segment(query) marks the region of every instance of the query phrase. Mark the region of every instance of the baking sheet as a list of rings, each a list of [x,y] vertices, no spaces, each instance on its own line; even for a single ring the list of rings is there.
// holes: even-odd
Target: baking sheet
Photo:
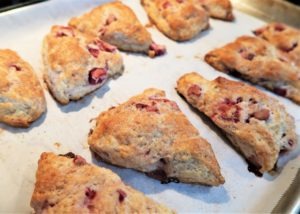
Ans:
[[[56,153],[65,153],[71,151],[85,157],[89,162],[112,169],[128,184],[141,191],[155,200],[165,204],[180,213],[197,212],[270,212],[282,194],[288,187],[300,166],[299,147],[292,153],[283,156],[279,161],[279,165],[285,165],[283,169],[273,175],[266,174],[261,179],[248,172],[247,165],[241,156],[235,152],[226,139],[212,123],[191,108],[175,91],[176,80],[184,73],[190,71],[196,71],[207,78],[212,79],[218,76],[230,77],[214,70],[203,61],[204,54],[215,47],[220,46],[233,40],[238,36],[246,34],[251,35],[251,30],[263,25],[263,22],[235,10],[236,21],[232,23],[215,20],[210,21],[211,28],[191,41],[179,43],[170,40],[164,36],[153,27],[148,29],[156,42],[167,46],[168,54],[162,57],[152,59],[142,55],[122,53],[125,64],[125,73],[116,80],[111,81],[100,89],[81,100],[65,106],[58,105],[52,98],[44,85],[48,108],[46,113],[28,129],[11,128],[0,123],[0,213],[28,213],[32,211],[29,204],[35,181],[35,172],[40,154],[44,151],[52,151]],[[132,96],[137,94],[150,87],[155,87],[165,90],[168,98],[176,101],[181,109],[198,129],[203,137],[207,139],[211,144],[221,167],[222,173],[226,180],[225,185],[218,187],[208,187],[199,185],[181,184],[172,183],[165,185],[138,172],[132,170],[109,166],[94,159],[87,145],[87,136],[92,125],[90,119],[95,118],[100,112],[125,101]],[[0,48],[9,48],[15,50],[26,60],[32,64],[41,79],[42,68],[40,51],[43,38],[53,24],[66,24],[71,17],[81,14],[106,1],[96,0],[54,0],[23,8],[0,14]],[[300,108],[288,100],[269,93],[261,89],[285,105],[288,112],[294,116],[296,121],[297,135],[300,133]],[[147,24],[148,20],[146,15],[138,1],[122,1],[133,9],[143,24]]]

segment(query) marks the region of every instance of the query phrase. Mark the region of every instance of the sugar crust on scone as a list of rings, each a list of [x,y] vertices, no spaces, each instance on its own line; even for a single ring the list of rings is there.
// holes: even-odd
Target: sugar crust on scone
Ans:
[[[62,104],[66,104],[73,100],[77,100],[100,87],[110,78],[122,74],[123,70],[123,61],[121,56],[116,47],[98,39],[84,35],[70,27],[60,26],[53,26],[50,33],[45,37],[42,50],[44,65],[44,78],[51,93],[57,101]]]
[[[131,168],[144,172],[148,175],[164,182],[174,182],[198,183],[210,185],[219,185],[224,183],[224,179],[221,174],[219,166],[211,147],[209,143],[199,135],[198,131],[188,120],[185,115],[181,112],[176,103],[167,99],[163,91],[156,89],[147,89],[141,94],[131,98],[126,102],[105,112],[101,113],[97,119],[95,128],[91,132],[89,136],[88,142],[92,150],[105,161],[122,167]]]
[[[116,1],[112,2],[106,3],[95,8],[89,12],[81,16],[72,18],[69,22],[69,25],[75,28],[82,33],[97,37],[107,42],[116,46],[121,50],[135,52],[140,52],[148,54],[153,57],[159,55],[165,54],[165,47],[161,45],[158,45],[153,42],[150,34],[147,30],[139,21],[137,17],[131,9],[127,6],[120,2]]]
[[[170,38],[176,41],[182,41],[189,40],[193,38],[201,32],[209,27],[208,18],[209,20],[208,14],[200,4],[195,4],[191,1],[186,1],[170,0],[166,1],[156,0],[141,0],[142,4],[146,11],[150,19],[157,27],[160,31]]]
[[[263,39],[276,46],[278,50],[279,50],[294,64],[299,68],[300,68],[300,30],[287,25],[282,23],[275,23],[275,22],[267,25],[261,28],[254,30],[253,33],[257,36]]]
[[[147,197],[142,193],[124,184],[118,175],[107,169],[89,164],[81,156],[71,153],[61,156],[56,155],[53,153],[42,153],[38,165],[35,187],[31,200],[31,206],[37,214],[44,213],[175,213],[174,211],[158,203]]]
[[[294,148],[297,142],[295,131],[294,119],[287,113],[283,105],[273,98],[269,97],[265,94],[254,87],[243,83],[229,80],[222,77],[219,77],[211,81],[205,79],[197,73],[194,72],[183,75],[177,82],[177,91],[193,106],[206,115],[219,127],[223,130],[233,144],[245,157],[248,161],[257,167],[261,173],[272,170],[277,161],[280,150],[290,150]]]
[[[25,62],[17,53],[11,50],[7,49],[1,49],[0,52],[0,86],[1,90],[0,95],[0,121],[12,126],[21,127],[29,127],[31,123],[40,117],[42,113],[46,111],[46,102],[43,91],[42,87],[37,77],[29,63]]]
[[[205,61],[217,70],[242,78],[254,83],[262,86],[272,91],[277,94],[288,98],[299,104],[300,102],[300,69],[290,63],[289,59],[279,51],[271,44],[264,40],[257,37],[245,36],[241,36],[235,40],[235,41],[224,46],[211,51],[205,55]]]

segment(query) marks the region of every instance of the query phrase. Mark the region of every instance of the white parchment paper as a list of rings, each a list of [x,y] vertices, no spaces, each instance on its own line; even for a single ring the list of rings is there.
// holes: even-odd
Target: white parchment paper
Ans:
[[[108,167],[118,174],[126,183],[143,192],[150,197],[174,209],[179,213],[220,212],[269,212],[292,181],[300,164],[299,149],[281,158],[278,165],[284,165],[280,173],[266,174],[261,179],[247,171],[247,165],[241,156],[235,152],[228,141],[215,126],[200,114],[192,109],[175,91],[176,80],[183,74],[190,71],[196,71],[207,78],[212,79],[218,76],[230,77],[216,71],[203,61],[204,54],[215,47],[221,46],[233,40],[240,35],[251,34],[251,30],[263,25],[263,22],[235,10],[236,21],[232,23],[215,20],[210,21],[211,28],[191,41],[179,43],[170,40],[164,36],[153,27],[148,29],[156,42],[167,46],[168,54],[162,57],[152,59],[142,55],[123,53],[126,70],[124,74],[116,80],[111,81],[100,89],[81,100],[65,106],[58,105],[52,98],[44,85],[47,102],[47,112],[28,129],[19,129],[0,124],[0,213],[28,213],[32,211],[29,204],[34,185],[37,162],[42,151],[51,151],[58,153],[65,153],[70,151],[82,155],[89,161],[101,166]],[[87,144],[87,136],[91,126],[90,119],[94,118],[101,112],[124,101],[150,87],[155,87],[165,90],[168,98],[176,101],[181,109],[200,132],[211,144],[221,167],[222,173],[227,182],[222,187],[208,187],[199,185],[181,184],[173,184],[163,185],[159,182],[133,170],[117,168],[101,163],[93,158]],[[42,67],[40,50],[43,37],[53,24],[66,24],[71,17],[79,15],[104,2],[100,0],[52,0],[50,1],[0,14],[0,49],[9,48],[15,50],[26,60],[32,64],[41,79]],[[288,100],[272,94],[261,89],[284,104],[288,112],[295,117],[298,135],[300,132],[300,108]],[[122,1],[133,9],[143,24],[148,24],[147,16],[138,1]]]

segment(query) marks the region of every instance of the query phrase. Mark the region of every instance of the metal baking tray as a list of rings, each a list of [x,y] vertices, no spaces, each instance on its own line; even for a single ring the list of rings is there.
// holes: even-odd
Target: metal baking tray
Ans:
[[[28,129],[19,129],[0,124],[0,213],[30,213],[31,209],[29,204],[34,186],[37,162],[41,153],[45,151],[52,151],[58,154],[72,151],[81,155],[94,164],[112,169],[116,173],[128,184],[139,190],[155,200],[165,204],[180,213],[214,212],[218,213],[231,212],[269,212],[275,207],[281,196],[288,188],[295,176],[300,165],[299,147],[293,152],[282,156],[278,163],[280,169],[272,174],[265,174],[261,179],[248,171],[246,162],[230,145],[228,141],[213,124],[200,114],[192,109],[175,91],[176,80],[185,73],[191,71],[196,71],[208,79],[212,79],[221,76],[233,79],[227,75],[216,71],[203,61],[203,55],[210,50],[234,40],[238,36],[247,34],[251,35],[252,30],[265,24],[265,22],[235,10],[236,19],[233,23],[216,20],[210,20],[210,29],[202,33],[196,38],[188,42],[177,43],[168,39],[153,27],[148,28],[156,42],[167,46],[167,55],[153,59],[143,55],[126,53],[122,53],[125,66],[125,73],[117,79],[110,81],[103,87],[79,101],[63,107],[55,102],[44,86],[47,103],[47,112]],[[133,170],[114,167],[96,160],[92,155],[87,144],[87,136],[92,125],[90,121],[101,112],[126,100],[150,87],[154,87],[165,90],[168,98],[177,102],[180,108],[187,116],[192,123],[200,132],[202,136],[210,142],[221,167],[222,173],[226,181],[224,185],[219,187],[209,187],[200,185],[178,184],[173,183],[165,185],[140,173]],[[49,31],[51,26],[57,24],[66,24],[71,17],[79,15],[107,1],[99,0],[53,0],[5,12],[0,14],[0,48],[9,48],[15,50],[33,66],[42,83],[42,75],[41,46],[43,38]],[[300,107],[284,98],[279,97],[260,88],[266,93],[278,100],[286,107],[287,111],[295,117],[297,134],[300,134]],[[138,1],[122,1],[131,7],[143,24],[149,23],[147,16]]]

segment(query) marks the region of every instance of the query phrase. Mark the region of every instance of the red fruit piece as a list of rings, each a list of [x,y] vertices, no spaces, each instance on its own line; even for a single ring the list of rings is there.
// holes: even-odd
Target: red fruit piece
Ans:
[[[87,47],[88,50],[93,57],[97,58],[99,54],[99,47],[97,45],[93,44],[88,44]]]
[[[97,191],[93,190],[88,187],[85,192],[85,196],[90,200],[94,199],[95,198],[97,193],[95,192]]]
[[[281,47],[280,49],[285,52],[289,52],[294,50],[298,45],[298,43],[296,42],[294,43],[293,43],[291,47]]]
[[[109,52],[113,52],[117,50],[116,46],[114,46],[105,42],[101,40],[98,40],[93,43],[99,47],[99,50]]]
[[[274,27],[275,31],[281,32],[285,30],[285,26],[279,23],[277,23]]]
[[[257,36],[263,33],[266,29],[265,27],[258,29],[252,32],[256,35]]]
[[[13,64],[8,67],[14,69],[17,71],[21,71],[22,70],[20,66]]]
[[[237,103],[233,101],[227,98],[226,98],[223,103],[222,102],[218,108],[218,109],[220,116],[223,120],[235,122],[236,123],[240,121],[240,112],[242,108],[239,106],[235,104]]]
[[[117,188],[117,192],[119,193],[119,202],[123,202],[127,196],[126,192],[122,191],[124,190],[118,189]]]
[[[61,25],[56,33],[56,37],[72,37],[74,36],[74,32],[72,28],[70,27],[62,26]]]
[[[287,90],[283,88],[275,88],[273,89],[274,93],[275,93],[281,96],[286,96],[287,92]]]
[[[159,45],[153,42],[150,46],[149,49],[150,50],[149,55],[152,55],[152,51],[153,52],[153,56],[159,56],[165,54],[166,50],[165,46],[163,45]]]
[[[75,158],[73,160],[74,164],[77,165],[82,165],[86,164],[86,160],[82,157],[78,155],[75,155]]]
[[[171,6],[170,2],[166,1],[162,4],[163,9],[167,9],[170,5]]]
[[[193,85],[189,87],[187,92],[188,94],[188,96],[193,96],[200,97],[202,92],[202,90],[198,85],[194,84]]]
[[[245,49],[241,49],[239,52],[241,56],[245,59],[250,60],[248,61],[252,61],[255,56],[255,54],[247,52]]]
[[[144,109],[148,112],[154,112],[159,113],[159,111],[157,107],[156,108],[155,103],[152,103],[152,105],[149,105],[141,103],[139,103],[135,104],[135,106],[136,108],[141,110]]]
[[[153,96],[149,97],[150,100],[154,100],[154,101],[166,103],[170,105],[174,110],[179,110],[179,108],[176,102],[172,101],[168,100],[170,99],[163,98]],[[157,103],[152,104],[154,105]]]
[[[175,0],[179,3],[183,3],[183,0]]]
[[[270,116],[270,111],[267,109],[262,109],[258,111],[253,114],[253,117],[259,120],[268,120]]]
[[[118,20],[117,19],[113,14],[110,14],[107,19],[105,25],[109,25],[113,22]]]
[[[108,76],[107,74],[107,70],[104,68],[94,68],[90,70],[88,79],[89,83],[93,85],[98,84],[100,84],[106,80]]]

